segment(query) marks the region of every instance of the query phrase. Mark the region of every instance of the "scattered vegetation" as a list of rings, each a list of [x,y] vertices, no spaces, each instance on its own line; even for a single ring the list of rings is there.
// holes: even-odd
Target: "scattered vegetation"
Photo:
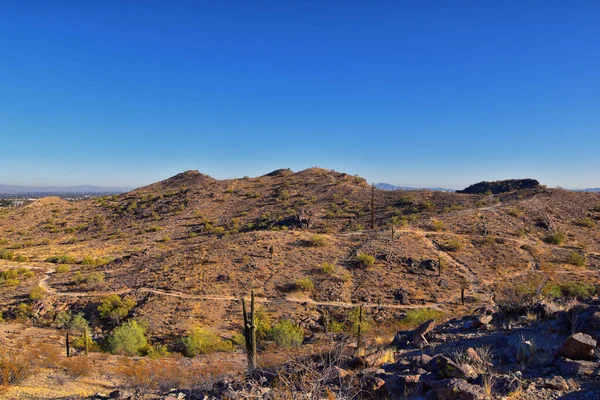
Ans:
[[[136,304],[135,300],[129,297],[121,298],[118,294],[113,294],[104,299],[98,308],[99,313],[101,318],[111,320],[114,324],[118,324],[121,320],[127,316],[131,310]]]
[[[113,330],[109,336],[107,342],[108,348],[111,353],[130,356],[140,355],[142,349],[146,348],[148,344],[143,327],[139,325],[137,321],[133,320],[124,323]]]
[[[220,336],[202,327],[194,327],[189,335],[182,339],[182,343],[185,355],[189,357],[194,357],[200,354],[208,354],[220,351],[230,351],[234,348],[232,342],[223,340]]]
[[[283,319],[274,324],[269,333],[270,338],[276,342],[280,346],[284,348],[288,348],[301,345],[304,339],[304,331],[297,323],[290,319]]]
[[[359,265],[366,268],[367,267],[373,266],[375,263],[375,257],[371,255],[364,253],[359,253],[356,258],[357,261]]]
[[[547,243],[555,245],[562,245],[564,242],[566,238],[565,234],[559,231],[548,235],[544,237],[544,241]]]

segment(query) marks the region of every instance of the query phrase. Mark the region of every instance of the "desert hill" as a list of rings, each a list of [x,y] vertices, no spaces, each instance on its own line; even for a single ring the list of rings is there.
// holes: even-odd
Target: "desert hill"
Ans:
[[[439,315],[457,315],[478,306],[493,303],[496,289],[532,272],[546,275],[556,284],[575,281],[598,283],[600,264],[600,195],[529,185],[497,194],[470,194],[424,191],[375,191],[363,178],[317,168],[296,172],[282,169],[259,177],[221,180],[190,170],[166,180],[122,194],[74,202],[53,198],[41,199],[29,205],[0,210],[0,253],[4,269],[22,267],[33,272],[0,284],[0,298],[4,319],[23,318],[23,307],[30,307],[25,316],[37,325],[52,327],[57,312],[68,309],[85,314],[100,341],[115,326],[99,317],[97,307],[111,292],[136,300],[128,317],[143,320],[150,328],[147,334],[153,342],[166,344],[171,351],[180,351],[180,338],[198,324],[231,339],[241,330],[241,311],[238,299],[255,289],[260,303],[273,321],[290,315],[308,332],[318,333],[325,317],[344,322],[353,308],[364,303],[371,318],[382,326],[378,334],[385,335],[385,325],[401,320],[409,310],[428,310]],[[43,300],[31,302],[26,296],[38,285],[47,293]],[[460,304],[461,288],[467,288],[466,304]],[[373,195],[375,230],[370,229]]]

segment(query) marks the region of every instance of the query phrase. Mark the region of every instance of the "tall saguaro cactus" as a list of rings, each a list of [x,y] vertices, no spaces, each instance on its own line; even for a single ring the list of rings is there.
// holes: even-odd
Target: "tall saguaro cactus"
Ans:
[[[70,346],[69,333],[67,330],[66,335],[66,356],[69,357],[70,357]]]
[[[86,357],[87,357],[89,352],[88,333],[87,327],[84,327],[83,335],[84,343],[84,352]]]
[[[246,302],[244,298],[242,298],[242,303],[244,323],[244,332],[248,364],[248,368],[253,371],[256,367],[257,352],[256,349],[256,337],[255,304],[255,294],[253,289],[251,293],[250,313],[247,312]]]

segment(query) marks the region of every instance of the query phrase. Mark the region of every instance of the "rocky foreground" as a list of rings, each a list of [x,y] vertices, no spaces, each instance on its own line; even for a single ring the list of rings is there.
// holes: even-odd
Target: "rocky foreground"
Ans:
[[[531,399],[596,399],[600,397],[600,371],[597,342],[600,337],[600,301],[565,304],[539,303],[519,315],[502,312],[493,307],[480,307],[472,315],[438,324],[431,319],[414,330],[397,332],[391,347],[383,346],[359,356],[352,356],[355,349],[336,347],[316,356],[299,358],[277,368],[222,378],[203,391],[174,390],[158,398],[171,400],[192,399],[283,399],[287,398],[308,399],[345,399],[356,398],[373,399],[455,399],[466,400],[506,398]],[[117,391],[107,396],[97,395],[94,399],[133,399],[135,392]]]

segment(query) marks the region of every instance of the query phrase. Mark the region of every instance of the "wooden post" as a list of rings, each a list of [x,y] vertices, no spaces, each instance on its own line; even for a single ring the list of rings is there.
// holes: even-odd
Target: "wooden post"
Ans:
[[[359,317],[357,331],[357,355],[360,355],[360,351],[362,347],[362,321],[363,307],[362,303],[359,307]]]
[[[69,337],[69,333],[67,330],[66,335],[66,356],[69,357],[70,357],[70,348]]]
[[[84,327],[83,337],[84,339],[84,352],[86,357],[87,357],[89,352],[88,335],[87,327]]]
[[[251,344],[251,359],[252,369],[256,368],[257,351],[256,346],[256,323],[255,314],[256,316],[255,309],[255,293],[253,289],[251,292],[251,315],[250,322]]]
[[[375,228],[375,210],[374,206],[375,200],[375,186],[373,182],[372,186],[371,201],[371,229],[374,230]]]

